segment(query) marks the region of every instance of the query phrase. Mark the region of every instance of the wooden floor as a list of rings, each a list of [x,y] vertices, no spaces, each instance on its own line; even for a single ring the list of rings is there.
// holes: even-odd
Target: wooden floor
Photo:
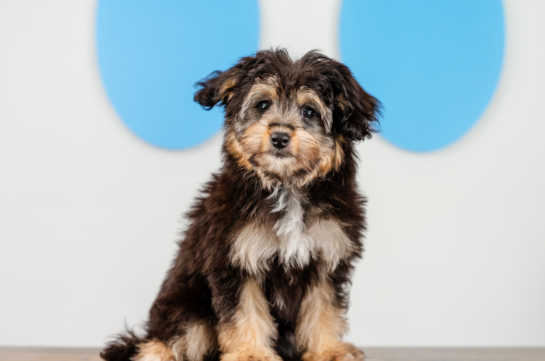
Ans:
[[[545,348],[376,348],[363,348],[367,356],[366,361],[460,361],[464,360],[477,361],[545,361]],[[102,361],[98,355],[99,349],[72,348],[30,348],[0,347],[0,361]]]

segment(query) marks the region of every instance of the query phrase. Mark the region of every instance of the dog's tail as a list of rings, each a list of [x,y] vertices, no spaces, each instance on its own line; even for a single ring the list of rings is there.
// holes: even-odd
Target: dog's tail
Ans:
[[[131,361],[133,357],[138,353],[138,345],[147,341],[143,338],[138,336],[131,330],[127,330],[126,332],[119,335],[113,340],[107,344],[100,354],[100,356],[103,360],[110,361]]]

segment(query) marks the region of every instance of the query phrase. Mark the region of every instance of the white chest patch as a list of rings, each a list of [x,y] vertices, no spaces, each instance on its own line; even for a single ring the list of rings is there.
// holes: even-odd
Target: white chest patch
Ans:
[[[284,215],[275,225],[273,229],[280,243],[278,249],[280,258],[285,265],[302,267],[308,264],[311,257],[315,251],[314,240],[307,234],[305,225],[303,221],[304,214],[299,197],[290,189],[282,187],[274,192],[278,194],[276,207],[272,211],[273,213],[285,211]]]
[[[283,217],[279,219],[272,229],[256,223],[250,224],[243,228],[236,238],[231,251],[231,258],[232,262],[244,268],[253,274],[257,274],[268,269],[271,261],[276,255],[285,266],[302,268],[308,264],[311,258],[319,258],[325,262],[330,270],[334,269],[340,260],[348,255],[352,250],[352,244],[337,222],[332,220],[326,220],[315,222],[308,230],[303,220],[304,214],[299,196],[287,187],[276,190],[272,197],[276,197],[277,201],[273,213],[284,211]]]

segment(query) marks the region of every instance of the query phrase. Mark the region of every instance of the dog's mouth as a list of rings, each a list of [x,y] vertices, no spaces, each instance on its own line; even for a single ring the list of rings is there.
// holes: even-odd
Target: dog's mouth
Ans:
[[[294,158],[294,155],[287,151],[279,149],[274,149],[269,152],[269,154],[277,158],[281,158],[279,159],[286,158]]]

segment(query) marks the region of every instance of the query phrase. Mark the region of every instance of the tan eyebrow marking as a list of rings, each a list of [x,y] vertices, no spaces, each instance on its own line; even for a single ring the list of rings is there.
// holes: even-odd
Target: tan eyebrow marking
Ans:
[[[325,126],[328,131],[332,128],[332,114],[331,110],[327,107],[325,105],[318,94],[313,90],[307,87],[303,86],[297,92],[296,102],[301,106],[303,106],[306,104],[314,106],[319,113],[323,120]]]
[[[276,76],[271,76],[264,79],[257,79],[255,84],[251,88],[244,100],[243,104],[239,113],[239,117],[243,117],[244,115],[255,101],[263,97],[267,97],[274,101],[277,97],[277,92],[278,82]]]

